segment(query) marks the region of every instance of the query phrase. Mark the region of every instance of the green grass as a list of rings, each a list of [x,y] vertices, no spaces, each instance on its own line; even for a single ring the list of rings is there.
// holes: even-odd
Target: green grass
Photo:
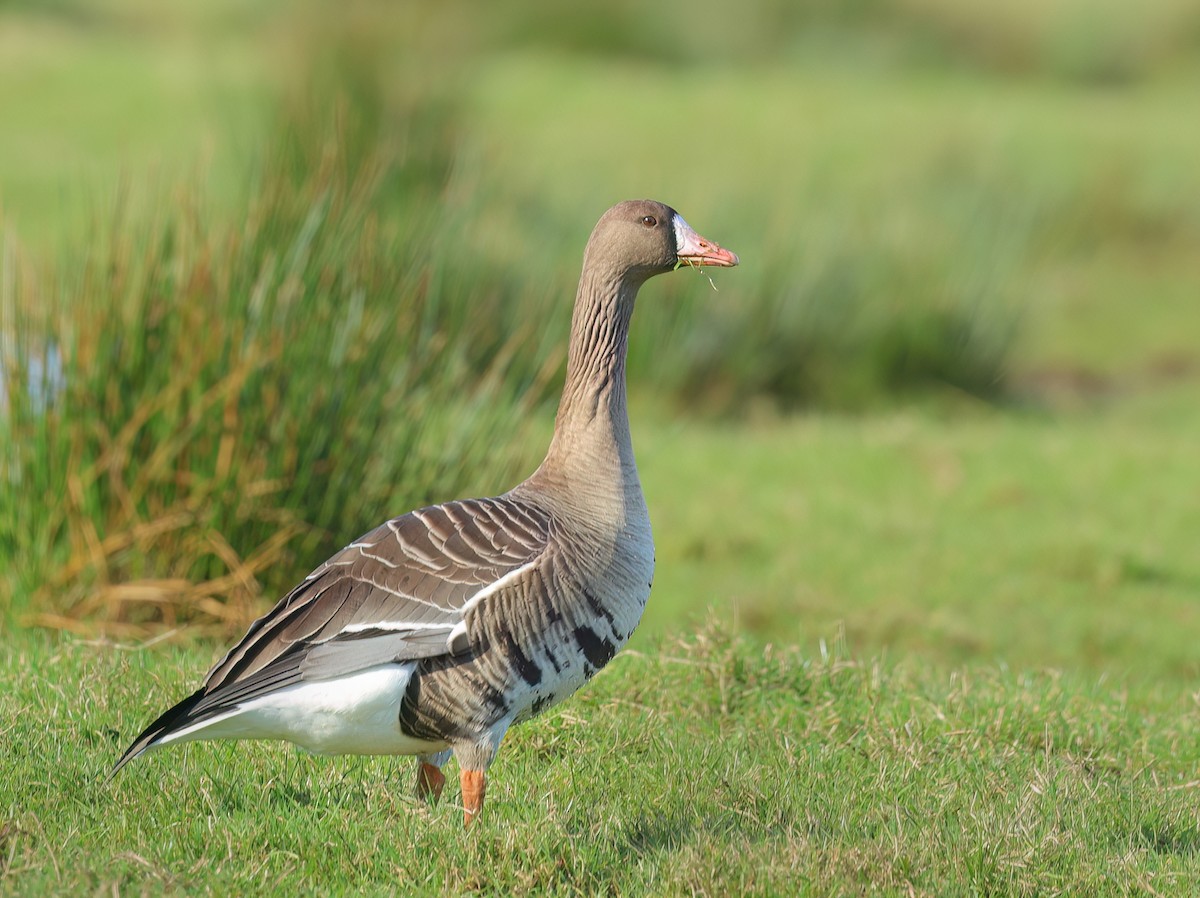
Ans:
[[[191,4],[196,9],[168,26],[129,3],[8,4],[0,37],[0,103],[9,113],[7,137],[0,149],[0,206],[6,226],[18,229],[24,241],[47,252],[64,252],[88,241],[91,212],[107,213],[120,189],[157,187],[166,192],[183,178],[203,179],[212,200],[226,209],[243,190],[245,153],[262,139],[259,127],[272,85],[259,52],[242,34],[198,26],[202,10],[219,4]]]
[[[129,647],[12,633],[0,659],[2,737],[7,748],[0,814],[7,823],[2,890],[15,894],[119,890],[173,893],[306,890],[433,894],[1187,895],[1200,875],[1200,820],[1196,815],[1195,586],[1198,574],[1187,546],[1194,509],[1182,491],[1196,435],[1186,393],[1155,392],[1096,409],[1054,416],[916,407],[868,419],[827,414],[776,423],[669,423],[651,407],[635,407],[635,438],[658,536],[659,570],[646,622],[631,646],[594,683],[551,715],[513,731],[494,766],[486,818],[464,836],[452,789],[435,810],[410,798],[411,760],[313,758],[282,745],[192,745],[142,758],[107,787],[100,780],[126,743],[159,711],[192,689],[220,648]]]
[[[5,775],[0,810],[6,821],[0,891],[13,894],[104,892],[446,894],[1076,895],[1187,894],[1200,874],[1200,845],[1194,800],[1198,716],[1187,689],[1143,689],[1053,672],[1016,673],[983,665],[946,669],[914,659],[894,665],[848,654],[836,644],[827,658],[731,638],[719,627],[651,644],[622,655],[577,698],[545,718],[513,731],[491,772],[488,804],[480,824],[464,835],[452,786],[436,809],[411,798],[412,761],[314,758],[277,745],[191,746],[142,758],[108,786],[101,780],[122,745],[160,706],[189,689],[209,653],[177,650],[136,651],[27,638],[2,650]]]
[[[1200,423],[1192,407],[1194,383],[1123,398],[1101,407],[1050,414],[975,407],[953,411],[915,407],[872,416],[812,415],[794,421],[720,426],[686,421],[654,426],[652,413],[635,420],[635,444],[655,527],[659,559],[655,598],[646,619],[656,631],[672,630],[691,613],[715,607],[725,621],[779,641],[809,645],[841,625],[855,650],[925,656],[951,664],[980,659],[1021,668],[1050,666],[1127,680],[1192,682],[1200,672],[1193,636],[1200,626],[1200,563],[1192,549],[1197,521],[1194,490],[1187,489]]]
[[[542,0],[383,14],[371,3],[291,14],[270,2],[164,6],[142,0],[11,2],[0,15],[0,205],[0,369],[0,894],[94,893],[1200,895],[1200,820],[1197,816],[1195,462],[1199,254],[1200,126],[1183,115],[1197,87],[1195,5],[1169,0],[1129,7],[1062,0],[987,8],[934,0],[752,5],[713,28],[707,3],[612,4],[573,16]],[[531,467],[545,444],[580,250],[595,216],[615,198],[663,197],[744,261],[709,284],[688,271],[653,281],[640,302],[631,340],[634,439],[657,538],[658,570],[648,615],[630,647],[575,700],[512,733],[494,768],[486,817],[464,836],[453,787],[437,809],[413,801],[411,761],[311,758],[282,745],[189,745],[139,760],[107,787],[101,779],[139,728],[196,684],[226,642],[188,634],[230,632],[340,543],[419,502],[500,491]],[[46,404],[31,368],[62,358],[64,391]],[[123,645],[24,628],[38,620],[130,640]]]

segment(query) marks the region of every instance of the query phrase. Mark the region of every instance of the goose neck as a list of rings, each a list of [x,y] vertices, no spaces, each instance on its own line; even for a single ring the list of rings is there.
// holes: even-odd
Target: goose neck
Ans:
[[[625,370],[629,326],[640,281],[620,273],[585,265],[574,308],[565,382],[550,449],[543,467],[574,472],[594,480],[608,477],[637,482],[628,422]]]

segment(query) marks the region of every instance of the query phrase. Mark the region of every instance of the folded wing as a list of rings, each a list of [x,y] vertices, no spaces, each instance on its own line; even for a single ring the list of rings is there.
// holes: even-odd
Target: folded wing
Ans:
[[[199,691],[158,718],[130,747],[113,772],[144,750],[173,732],[228,711],[255,698],[300,682],[338,678],[385,663],[409,661],[465,652],[470,646],[466,611],[505,583],[536,565],[549,540],[551,523],[546,513],[516,498],[508,497],[462,501],[424,508],[391,520],[347,546],[317,568],[261,618],[210,672]]]

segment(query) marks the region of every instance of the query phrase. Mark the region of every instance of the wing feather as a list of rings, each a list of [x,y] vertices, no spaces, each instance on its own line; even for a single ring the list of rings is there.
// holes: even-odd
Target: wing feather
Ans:
[[[313,646],[305,654],[299,669],[304,680],[331,679],[380,664],[416,660],[445,652],[451,627],[438,627],[418,630],[404,630],[392,632],[381,630],[373,631],[365,638],[343,637]]]
[[[136,739],[114,767],[113,773],[158,741],[254,700],[305,681],[335,678],[389,662],[410,661],[466,652],[472,643],[470,629],[477,607],[498,595],[501,602],[508,586],[521,577],[538,576],[537,565],[552,563],[547,549],[553,528],[549,514],[513,494],[492,499],[472,500],[423,509],[388,521],[334,555],[248,628],[246,635],[210,670],[201,689],[160,716]]]
[[[210,671],[203,688],[204,696],[189,715],[206,713],[303,679],[322,679],[346,674],[382,663],[450,654],[449,637],[463,622],[463,606],[507,575],[536,561],[550,539],[550,517],[543,511],[511,496],[428,507],[389,521],[344,548],[317,569],[250,628],[245,637]]]

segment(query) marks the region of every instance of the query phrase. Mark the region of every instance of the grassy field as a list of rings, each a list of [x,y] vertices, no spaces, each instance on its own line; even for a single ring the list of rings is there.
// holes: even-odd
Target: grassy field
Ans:
[[[729,625],[811,648],[841,629],[856,652],[887,652],[944,665],[978,661],[1033,669],[1046,666],[1132,682],[1195,682],[1200,672],[1193,636],[1199,626],[1200,562],[1191,548],[1199,521],[1195,490],[1185,489],[1200,428],[1196,415],[1179,415],[1195,392],[1192,386],[1127,399],[1105,410],[1050,415],[977,409],[947,419],[918,408],[862,417],[823,415],[768,425],[711,426],[688,422],[641,430],[640,463],[656,527],[660,571],[646,622],[656,632],[672,632],[681,620],[711,608]]]
[[[593,894],[1192,895],[1198,874],[1195,790],[1197,711],[1191,692],[1161,685],[1147,690],[1057,671],[1021,672],[979,664],[946,670],[915,656],[888,662],[858,659],[835,643],[825,655],[730,638],[726,629],[709,627],[622,654],[578,700],[512,733],[493,770],[487,814],[466,838],[452,792],[432,810],[411,798],[412,762],[312,758],[280,746],[205,746],[169,751],[140,761],[108,786],[101,779],[124,740],[167,699],[186,691],[209,653],[195,650],[117,650],[110,646],[32,641],[0,655],[7,768],[3,891],[22,894],[137,893]]]
[[[398,17],[367,3],[288,16],[273,2],[162,6],[142,0],[60,1],[0,9],[0,226],[0,895],[298,893],[588,895],[1200,895],[1197,488],[1200,285],[1200,126],[1183,115],[1198,89],[1196,12],[1186,2],[1009,4],[994,9],[930,0],[886,0],[849,7],[760,2],[718,27],[680,26],[721,11],[705,3],[613,4],[567,16],[553,3],[407,5]],[[410,760],[313,758],[280,745],[192,745],[144,758],[104,785],[117,754],[151,717],[188,692],[246,619],[338,544],[419,502],[501,490],[535,463],[548,435],[579,251],[596,214],[618,197],[646,194],[675,203],[696,228],[741,253],[743,265],[708,282],[683,271],[644,290],[631,342],[633,436],[656,534],[658,566],[650,608],[630,648],[573,701],[512,732],[493,769],[486,816],[464,836],[453,787],[436,809],[412,799]]]
[[[631,646],[585,692],[549,716],[513,731],[494,768],[487,817],[464,839],[453,788],[435,810],[411,798],[411,761],[313,758],[282,745],[191,746],[144,758],[107,786],[102,778],[126,741],[165,705],[189,691],[220,648],[118,645],[27,633],[9,639],[0,659],[5,770],[4,893],[190,893],[344,891],[409,894],[1188,895],[1200,876],[1195,627],[1195,501],[1177,485],[1188,476],[1196,423],[1176,415],[1188,396],[1156,393],[1097,410],[1061,415],[903,410],[866,418],[819,414],[787,423],[661,423],[651,407],[636,410],[641,462],[658,534],[659,574],[645,625]]]

